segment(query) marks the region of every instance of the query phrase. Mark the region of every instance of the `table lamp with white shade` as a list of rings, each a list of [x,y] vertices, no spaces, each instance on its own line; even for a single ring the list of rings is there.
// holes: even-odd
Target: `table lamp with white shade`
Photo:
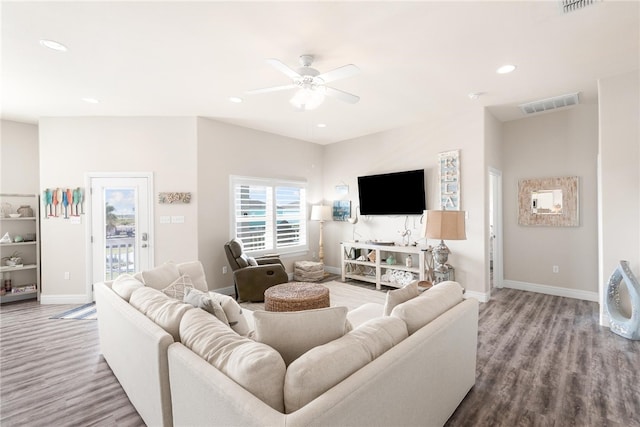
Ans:
[[[433,249],[433,255],[435,263],[434,272],[444,274],[448,273],[453,268],[447,262],[450,251],[443,240],[466,240],[465,225],[465,211],[430,210],[425,212],[425,218],[423,230],[423,236],[429,239],[440,239],[440,243]]]
[[[321,263],[324,264],[323,236],[323,222],[327,221],[332,219],[330,206],[318,205],[313,205],[312,208],[310,220],[320,222],[319,237],[319,258]]]

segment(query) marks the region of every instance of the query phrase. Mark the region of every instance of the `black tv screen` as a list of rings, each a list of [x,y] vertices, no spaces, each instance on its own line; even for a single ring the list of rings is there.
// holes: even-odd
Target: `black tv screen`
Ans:
[[[424,169],[416,170],[358,177],[358,185],[360,209],[361,215],[421,215],[426,208]]]

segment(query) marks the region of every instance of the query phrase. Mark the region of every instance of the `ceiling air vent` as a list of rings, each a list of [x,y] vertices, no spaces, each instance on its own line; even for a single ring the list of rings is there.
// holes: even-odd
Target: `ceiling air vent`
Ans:
[[[564,13],[569,13],[593,4],[599,0],[560,0],[560,4]]]
[[[579,104],[579,92],[572,93],[541,100],[531,102],[519,105],[521,111],[525,114],[532,114],[555,109]]]

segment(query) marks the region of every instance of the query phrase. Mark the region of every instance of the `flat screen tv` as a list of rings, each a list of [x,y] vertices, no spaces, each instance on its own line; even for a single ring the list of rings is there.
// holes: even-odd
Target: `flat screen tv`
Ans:
[[[358,184],[360,211],[360,215],[420,215],[426,208],[424,169],[416,170],[382,174],[363,176],[358,177]]]

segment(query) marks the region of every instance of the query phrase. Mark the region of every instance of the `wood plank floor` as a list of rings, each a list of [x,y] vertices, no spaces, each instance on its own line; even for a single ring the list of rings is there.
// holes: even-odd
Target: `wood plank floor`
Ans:
[[[595,303],[501,288],[495,292],[489,303],[481,304],[480,313],[477,376],[476,384],[450,419],[446,426],[640,426],[640,341],[628,341],[598,326],[598,307]],[[145,426],[99,352],[97,322],[90,320],[56,320],[48,317],[74,307],[67,305],[41,305],[34,301],[0,305],[0,426]]]

